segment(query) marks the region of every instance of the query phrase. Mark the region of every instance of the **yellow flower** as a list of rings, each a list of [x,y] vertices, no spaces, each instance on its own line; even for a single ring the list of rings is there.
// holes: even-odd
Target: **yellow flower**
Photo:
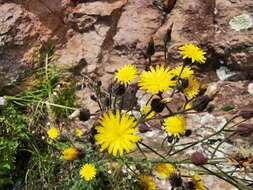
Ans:
[[[79,128],[76,128],[75,131],[75,136],[80,137],[83,135],[83,131]]]
[[[127,65],[126,65],[122,67],[116,71],[115,76],[116,80],[120,82],[121,83],[125,84],[129,84],[135,79],[137,74],[137,70],[136,67],[130,64],[129,64]]]
[[[186,128],[186,121],[184,117],[183,116],[175,115],[176,116],[172,116],[165,119],[164,122],[165,131],[170,135],[174,137],[175,137],[179,138],[180,136],[185,134]]]
[[[147,115],[146,118],[147,119],[148,119],[152,118],[155,114],[155,112],[153,111],[151,111],[151,105],[146,105],[143,107],[142,114],[143,115]]]
[[[185,66],[182,72],[182,74],[181,71],[183,66],[179,65],[181,66],[178,66],[170,71],[173,76],[177,76],[178,77],[180,75],[180,79],[181,78],[183,79],[188,78],[192,76],[194,72],[189,66]],[[181,75],[180,74],[181,73]]]
[[[84,164],[81,168],[80,171],[80,173],[79,171],[81,177],[86,181],[90,181],[91,180],[95,177],[96,173],[96,169],[94,165],[89,163]]]
[[[149,176],[143,175],[144,176],[140,176],[140,183],[143,188],[143,190],[156,190],[157,188],[156,184],[152,178],[153,177]]]
[[[48,137],[52,139],[56,139],[59,135],[59,132],[57,128],[53,127],[51,128],[47,131]]]
[[[205,190],[204,184],[203,183],[199,175],[193,175],[192,178],[195,184],[195,189],[198,190]]]
[[[154,95],[160,92],[166,91],[171,89],[171,88],[175,83],[176,82],[172,80],[173,74],[172,76],[168,68],[163,67],[165,66],[161,66],[157,65],[156,67],[150,67],[150,71],[143,71],[140,76],[140,80],[138,81],[138,85],[139,85],[141,89],[145,90],[150,93]]]
[[[186,106],[184,103],[183,108],[183,109],[187,111],[192,110],[192,104],[191,103],[187,103]]]
[[[79,153],[77,149],[72,147],[64,149],[63,154],[65,160],[67,160],[71,161],[76,159]]]
[[[195,45],[196,44],[188,43],[190,44],[186,44],[180,47],[179,50],[180,53],[183,57],[183,59],[190,58],[193,64],[195,61],[201,63],[205,63],[206,59],[204,55],[207,53],[205,52]]]
[[[197,95],[198,95],[200,86],[199,82],[191,77],[189,78],[188,79],[188,84],[187,88],[185,88],[183,92],[187,97],[191,99]]]
[[[173,173],[174,169],[173,165],[172,165],[168,163],[158,163],[160,164],[156,164],[154,168],[154,174],[161,179],[165,179],[167,178]]]
[[[109,154],[111,154],[115,157],[118,153],[121,157],[123,155],[124,151],[127,152],[127,153],[135,148],[135,143],[139,141],[140,139],[141,138],[134,133],[138,132],[137,123],[135,120],[135,118],[130,116],[126,113],[120,114],[119,110],[117,110],[115,115],[112,111],[105,113],[99,121],[100,125],[96,127],[97,133],[95,137],[96,144],[101,145],[100,151],[102,152],[106,149],[108,149]]]

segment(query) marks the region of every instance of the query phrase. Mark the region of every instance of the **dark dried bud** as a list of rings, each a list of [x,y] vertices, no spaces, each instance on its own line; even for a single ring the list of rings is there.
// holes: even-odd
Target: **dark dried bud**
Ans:
[[[208,161],[208,157],[204,156],[201,152],[194,152],[191,156],[191,160],[193,164],[197,166],[201,166],[207,163]]]
[[[192,132],[192,130],[188,129],[187,129],[185,133],[186,138],[187,137],[191,136]]]
[[[247,137],[251,136],[252,133],[253,135],[253,125],[251,124],[241,123],[243,124],[238,125],[235,131],[237,134],[243,137]]]
[[[242,118],[247,119],[249,119],[253,117],[253,109],[248,109],[250,110],[241,110],[239,114]]]
[[[171,143],[172,143],[174,138],[172,137],[174,136],[168,136],[167,139],[168,142]]]
[[[173,24],[167,29],[167,30],[163,38],[165,48],[167,45],[171,40],[171,36]]]
[[[91,100],[96,101],[97,101],[97,99],[95,95],[93,94],[90,96]]]
[[[122,84],[117,84],[117,85],[113,87],[113,93],[114,93],[118,96],[119,96],[123,95],[126,91],[126,89],[124,85]]]
[[[105,107],[109,107],[110,105],[110,101],[109,97],[106,97],[103,102]]]
[[[189,80],[186,78],[184,79],[182,79],[180,83],[177,84],[175,88],[179,91],[181,92],[186,88],[187,88],[189,84]]]
[[[157,113],[161,113],[165,107],[165,103],[164,103],[158,98],[156,98],[151,101],[151,106],[152,110],[156,112]]]
[[[189,58],[187,58],[183,60],[183,64],[186,65],[190,65],[192,62],[193,61]]]
[[[93,146],[95,143],[95,135],[98,134],[96,128],[93,126],[90,131],[89,140],[89,141]]]
[[[153,38],[151,38],[148,45],[146,52],[146,56],[149,57],[151,57],[155,52],[155,47]]]
[[[171,185],[173,188],[177,187],[181,187],[182,185],[182,181],[183,183],[181,176],[179,174],[173,173],[172,173],[169,179],[169,181]]]
[[[96,85],[99,87],[103,86],[102,85],[102,83],[99,79],[97,82],[96,80]]]
[[[189,181],[185,183],[184,186],[186,190],[196,190],[195,186],[195,182],[191,181]]]
[[[198,97],[194,100],[193,99],[192,106],[192,107],[194,110],[199,112],[204,111],[208,104],[211,100],[207,95],[202,96]]]
[[[138,127],[139,129],[140,134],[141,133],[145,133],[149,131],[151,131],[150,127],[148,127],[148,126],[144,124],[140,124]]]
[[[80,110],[79,119],[82,121],[86,121],[90,119],[90,111],[87,109],[82,109]]]

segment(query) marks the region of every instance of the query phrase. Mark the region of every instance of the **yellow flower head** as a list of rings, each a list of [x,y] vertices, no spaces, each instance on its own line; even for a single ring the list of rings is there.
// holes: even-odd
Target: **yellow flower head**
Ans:
[[[189,66],[185,66],[182,72],[182,74],[181,71],[183,67],[184,66],[179,65],[181,66],[178,66],[170,71],[173,76],[177,76],[178,78],[179,74],[181,79],[182,78],[183,79],[188,78],[192,76],[194,72]],[[180,74],[181,73],[181,76]]]
[[[183,92],[185,95],[186,96],[191,99],[192,98],[196,96],[197,94],[198,96],[200,86],[199,82],[191,77],[189,78],[188,79],[188,84],[187,88],[185,88]]]
[[[146,118],[147,119],[148,119],[152,118],[155,114],[155,112],[150,110],[152,109],[151,106],[152,105],[146,105],[143,107],[142,114],[143,115],[147,115]]]
[[[137,74],[137,70],[136,67],[130,64],[129,64],[127,65],[126,65],[122,67],[116,71],[115,76],[116,80],[120,82],[121,83],[125,84],[129,84],[135,79]]]
[[[140,176],[140,183],[143,188],[143,190],[156,190],[157,188],[156,184],[152,178],[153,177],[149,176],[143,175],[144,176]]]
[[[75,136],[80,137],[83,135],[83,131],[79,128],[76,128],[75,131]]]
[[[117,110],[115,115],[112,111],[105,113],[99,121],[100,125],[96,127],[97,133],[95,137],[96,144],[101,145],[100,151],[102,152],[106,149],[108,149],[109,154],[111,154],[115,157],[118,153],[121,157],[122,156],[124,152],[128,152],[134,149],[135,147],[135,143],[139,141],[140,137],[135,134],[138,130],[137,125],[136,127],[137,121],[136,123],[135,118],[130,116],[126,113],[120,114],[119,110]]]
[[[174,137],[175,137],[179,138],[180,136],[185,134],[186,128],[186,121],[184,117],[183,116],[175,115],[176,116],[172,116],[165,119],[164,122],[165,131],[170,135]]]
[[[143,71],[140,76],[140,80],[138,81],[138,85],[139,85],[141,89],[145,90],[150,93],[154,95],[160,92],[166,91],[171,89],[171,88],[175,83],[175,81],[171,80],[173,76],[170,72],[169,69],[162,66],[157,65],[156,67],[150,67],[150,71]]]
[[[193,175],[192,178],[195,184],[195,189],[198,190],[205,190],[204,184],[203,183],[199,175]]]
[[[57,128],[53,127],[51,128],[47,131],[48,137],[52,139],[56,139],[59,135],[59,132]]]
[[[71,161],[76,159],[79,153],[77,149],[72,147],[64,149],[63,153],[64,159],[65,160]]]
[[[187,103],[186,106],[184,103],[183,108],[183,109],[187,111],[192,110],[192,104],[191,103]]]
[[[81,168],[80,171],[80,173],[79,171],[81,177],[86,181],[90,181],[91,180],[95,177],[96,173],[96,169],[94,165],[89,163],[84,164]]]
[[[180,54],[183,56],[183,60],[184,59],[188,58],[191,59],[192,63],[197,62],[201,63],[205,63],[206,59],[204,55],[207,53],[205,52],[195,45],[191,43],[188,44],[186,44],[180,47],[179,50]]]
[[[172,165],[168,163],[158,163],[160,164],[156,164],[154,168],[154,174],[161,179],[165,179],[167,178],[173,173],[174,169],[173,165]]]

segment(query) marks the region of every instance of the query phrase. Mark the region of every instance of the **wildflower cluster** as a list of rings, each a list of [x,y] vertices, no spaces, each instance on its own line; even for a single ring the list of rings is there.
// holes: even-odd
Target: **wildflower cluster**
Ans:
[[[99,81],[95,81],[87,77],[88,85],[95,92],[91,97],[98,105],[99,109],[95,114],[86,109],[79,110],[79,120],[83,122],[92,121],[92,124],[86,132],[79,128],[76,128],[73,133],[78,142],[71,141],[71,146],[69,146],[62,151],[64,161],[74,162],[79,159],[82,159],[81,165],[79,161],[79,173],[81,178],[89,184],[104,172],[112,170],[122,170],[126,166],[128,174],[138,182],[134,184],[145,190],[154,190],[158,189],[157,180],[167,180],[172,189],[204,190],[205,186],[200,175],[215,175],[239,188],[245,188],[245,186],[240,180],[236,184],[228,175],[213,172],[207,165],[218,167],[213,157],[207,157],[204,153],[194,151],[192,155],[184,154],[186,150],[190,149],[196,145],[203,143],[221,132],[228,125],[230,121],[226,123],[222,130],[202,139],[186,144],[182,143],[184,139],[188,138],[192,134],[192,130],[187,121],[187,113],[196,114],[207,110],[210,100],[211,102],[215,95],[205,94],[200,83],[194,74],[194,68],[199,64],[204,64],[206,60],[206,53],[195,44],[189,43],[178,48],[182,58],[181,64],[174,66],[170,65],[167,60],[168,56],[165,57],[165,63],[153,64],[151,59],[154,52],[148,54],[149,62],[143,69],[138,69],[135,65],[127,64],[115,71],[114,80],[106,87]],[[157,149],[148,144],[143,133],[154,130],[158,130],[163,133],[165,137],[161,145],[161,149]],[[84,150],[83,156],[79,147],[80,140],[88,144],[92,151],[99,152],[96,156],[96,162],[90,159],[88,151]],[[59,130],[55,128],[50,128],[47,133],[49,138],[55,141],[60,138],[60,134]],[[241,135],[246,131],[253,131],[242,125],[234,132]],[[177,108],[172,106],[172,101],[176,102]],[[147,151],[152,155],[151,159],[148,159]],[[117,174],[126,177],[124,171]],[[143,101],[141,100],[144,95],[149,97]],[[214,149],[213,156],[219,147]],[[152,50],[153,41],[149,46]],[[191,164],[186,169],[185,164]],[[199,170],[199,174],[195,172]],[[198,170],[193,168],[198,167]]]

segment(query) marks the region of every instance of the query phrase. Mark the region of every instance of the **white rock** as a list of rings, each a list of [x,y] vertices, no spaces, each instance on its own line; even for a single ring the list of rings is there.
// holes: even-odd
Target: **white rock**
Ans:
[[[220,68],[216,70],[216,73],[218,77],[220,80],[224,80],[236,74],[235,72],[230,71],[227,67],[221,66]]]
[[[250,83],[248,86],[248,92],[251,94],[253,94],[253,83]]]

